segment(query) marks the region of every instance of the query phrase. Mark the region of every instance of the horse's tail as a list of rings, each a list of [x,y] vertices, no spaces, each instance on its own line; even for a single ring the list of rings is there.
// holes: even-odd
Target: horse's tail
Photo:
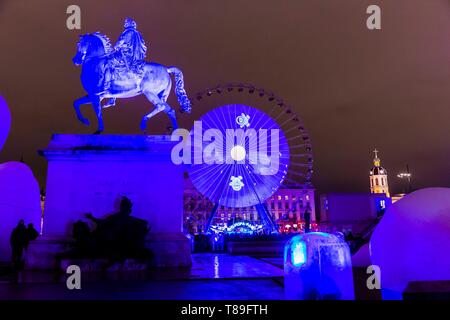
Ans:
[[[169,74],[173,73],[175,78],[175,93],[177,97],[179,103],[181,107],[181,111],[184,112],[190,113],[192,108],[191,103],[184,88],[184,84],[183,75],[180,69],[177,68],[172,66],[173,67],[168,67],[167,70]]]

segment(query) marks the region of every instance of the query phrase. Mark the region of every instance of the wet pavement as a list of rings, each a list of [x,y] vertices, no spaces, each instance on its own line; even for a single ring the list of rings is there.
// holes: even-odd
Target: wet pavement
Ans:
[[[121,273],[113,272],[97,274],[82,274],[82,290],[68,290],[65,281],[66,275],[57,276],[46,273],[25,273],[21,275],[21,283],[0,282],[0,300],[33,299],[51,300],[94,299],[122,300],[126,299],[141,300],[152,299],[156,300],[175,299],[211,300],[232,299],[240,300],[255,299],[270,299],[278,300],[284,298],[283,277],[283,270],[269,262],[246,256],[233,256],[226,254],[192,254],[193,266],[189,269],[159,269],[146,272],[129,272]]]
[[[82,284],[81,290],[67,290],[65,283],[51,284],[34,284],[0,285],[0,300],[24,300],[28,299],[39,300],[122,300],[261,300],[279,300],[284,298],[284,289],[276,279],[225,279],[227,280],[217,279],[215,280],[190,280],[127,282],[119,282],[115,281],[90,283]]]
[[[234,256],[226,254],[193,254],[192,259],[191,278],[212,278],[216,279],[233,278],[251,278],[274,277],[283,277],[283,270],[265,261],[246,256]]]

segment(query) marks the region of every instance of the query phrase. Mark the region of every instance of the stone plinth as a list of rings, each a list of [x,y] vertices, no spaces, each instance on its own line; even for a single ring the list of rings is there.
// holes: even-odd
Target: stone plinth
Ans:
[[[61,243],[71,239],[73,222],[83,218],[87,212],[101,218],[118,211],[119,202],[122,196],[127,196],[133,203],[132,216],[147,220],[152,229],[149,235],[149,247],[153,248],[156,260],[160,266],[185,266],[190,265],[189,243],[182,233],[183,211],[183,167],[173,164],[170,157],[171,151],[176,142],[170,141],[170,136],[120,135],[54,135],[47,149],[40,152],[48,161],[45,210],[44,215],[43,239],[34,243],[30,248],[31,254],[26,266],[44,268],[43,264],[54,266],[39,260],[38,250],[56,251],[55,238]],[[173,248],[167,252],[163,247]],[[165,239],[161,245],[159,238]]]

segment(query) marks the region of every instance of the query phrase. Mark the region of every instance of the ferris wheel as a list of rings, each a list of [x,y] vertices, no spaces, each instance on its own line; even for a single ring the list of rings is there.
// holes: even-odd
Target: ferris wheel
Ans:
[[[249,84],[232,84],[214,86],[198,93],[194,98],[194,110],[210,110],[196,121],[192,130],[194,138],[192,149],[194,158],[200,156],[202,161],[194,161],[187,169],[190,178],[196,189],[215,204],[207,226],[208,230],[219,206],[238,208],[255,206],[264,226],[274,232],[276,227],[264,202],[273,195],[280,186],[301,188],[310,187],[313,170],[313,158],[310,138],[302,122],[291,106],[287,105],[283,100],[272,93]]]

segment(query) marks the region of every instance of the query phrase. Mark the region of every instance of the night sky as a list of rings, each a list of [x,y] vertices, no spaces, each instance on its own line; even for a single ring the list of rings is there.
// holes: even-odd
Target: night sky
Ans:
[[[396,176],[408,162],[413,174],[413,188],[450,185],[450,0],[282,0],[229,0],[223,1],[201,0],[133,1],[0,0],[0,93],[7,101],[12,114],[12,125],[9,137],[0,155],[0,162],[23,159],[31,166],[42,186],[45,180],[46,160],[37,155],[37,150],[46,147],[53,133],[92,133],[97,128],[83,126],[76,118],[72,106],[73,100],[84,95],[79,79],[80,69],[71,63],[79,34],[101,31],[115,41],[123,29],[123,19],[128,16],[135,18],[148,46],[147,59],[167,65],[174,65],[183,69],[188,93],[193,99],[196,93],[219,83],[234,82],[248,82],[272,91],[292,105],[305,124],[313,143],[315,166],[313,181],[319,192],[336,191],[368,192],[369,188],[368,176],[375,147],[379,150],[383,166],[388,170],[392,193],[402,191],[402,183]],[[118,100],[117,108],[104,110],[105,133],[138,134],[140,117],[151,107],[142,96],[134,99]],[[369,31],[366,27],[366,7],[376,3],[382,7],[382,31]],[[76,3],[82,8],[82,30],[66,29],[66,7]],[[162,134],[169,120],[163,113],[149,122],[153,134]],[[93,123],[94,117],[90,105],[81,108]],[[169,102],[178,110],[178,106],[172,94]],[[209,110],[195,110],[194,116],[199,116]],[[181,127],[186,119],[180,116]]]

